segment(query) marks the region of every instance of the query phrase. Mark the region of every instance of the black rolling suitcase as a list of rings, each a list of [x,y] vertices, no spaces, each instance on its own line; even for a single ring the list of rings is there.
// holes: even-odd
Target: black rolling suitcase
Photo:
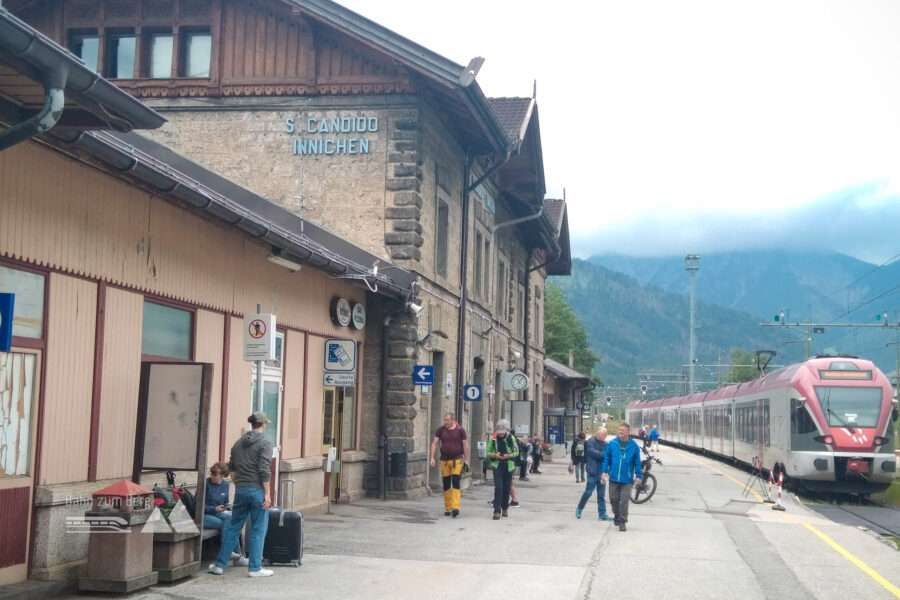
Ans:
[[[281,508],[273,508],[268,511],[269,521],[268,530],[265,538],[262,559],[263,565],[292,565],[298,568],[302,562],[303,548],[303,518],[300,512]],[[293,508],[294,480],[284,480],[282,484],[282,492],[286,484],[290,483],[290,503]],[[282,503],[286,495],[282,493]]]

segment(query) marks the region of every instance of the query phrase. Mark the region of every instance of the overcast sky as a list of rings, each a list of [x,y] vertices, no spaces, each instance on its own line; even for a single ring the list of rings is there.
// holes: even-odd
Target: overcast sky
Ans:
[[[900,252],[900,144],[900,0],[752,0],[669,0],[617,1],[459,0],[437,3],[414,0],[339,0],[343,5],[463,66],[475,55],[487,59],[476,80],[487,96],[530,96],[536,81],[548,197],[567,197],[573,254],[582,257],[601,252],[641,255],[679,254],[770,247],[835,250],[878,264]]]

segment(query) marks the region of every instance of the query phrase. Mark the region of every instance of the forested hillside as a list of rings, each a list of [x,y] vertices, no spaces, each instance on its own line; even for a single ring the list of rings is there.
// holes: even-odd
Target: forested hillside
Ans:
[[[637,372],[643,369],[667,369],[679,371],[688,363],[689,345],[689,300],[687,296],[640,284],[636,279],[584,261],[575,259],[571,277],[553,277],[548,280],[561,288],[575,312],[583,321],[594,349],[601,357],[602,364],[594,370],[607,385],[637,385]],[[803,357],[803,348],[779,345],[784,338],[780,331],[759,327],[760,318],[736,310],[697,302],[696,356],[700,365],[715,365],[722,361],[727,363],[732,349],[741,347],[751,352],[761,349],[775,349],[779,351],[778,362],[792,362]],[[715,380],[715,368],[700,366],[694,377],[698,380]]]

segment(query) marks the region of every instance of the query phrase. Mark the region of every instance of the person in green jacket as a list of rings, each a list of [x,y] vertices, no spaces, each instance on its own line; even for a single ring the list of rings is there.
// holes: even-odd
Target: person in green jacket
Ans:
[[[488,444],[487,451],[493,473],[494,484],[493,519],[497,520],[501,517],[507,517],[510,497],[510,488],[512,481],[512,474],[515,469],[515,460],[519,452],[517,441],[510,431],[510,425],[508,420],[502,419],[496,423],[495,432]]]

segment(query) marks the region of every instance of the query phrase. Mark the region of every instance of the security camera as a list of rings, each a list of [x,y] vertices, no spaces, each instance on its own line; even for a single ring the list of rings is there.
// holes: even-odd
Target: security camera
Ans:
[[[416,304],[412,302],[407,302],[407,309],[412,312],[413,315],[418,316],[421,311],[423,310],[423,306]]]

